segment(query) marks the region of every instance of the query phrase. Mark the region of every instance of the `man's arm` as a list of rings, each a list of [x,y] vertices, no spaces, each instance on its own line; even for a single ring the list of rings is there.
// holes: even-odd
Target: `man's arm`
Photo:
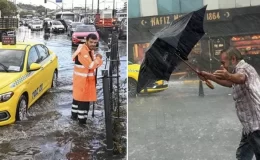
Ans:
[[[79,54],[83,46],[84,45],[80,44],[77,49],[73,54],[72,57],[73,61],[75,61],[75,57]]]
[[[209,79],[219,84],[220,85],[227,87],[230,87],[231,89],[233,82],[228,80],[224,80],[218,79],[212,74]]]
[[[229,79],[228,77],[229,81],[230,81],[236,84],[244,84],[246,82],[246,78],[245,74],[235,73],[237,74],[230,74]]]
[[[246,80],[246,71],[243,69],[237,69],[236,73],[232,74],[230,73],[225,69],[221,70],[219,70],[215,71],[213,75],[218,79],[227,80],[232,82],[236,84],[245,84]]]
[[[233,82],[228,80],[223,80],[216,78],[213,74],[206,72],[202,71],[200,74],[200,76],[201,74],[200,79],[205,80],[205,78],[212,81],[216,82],[216,83],[225,87],[232,87]],[[204,79],[202,78],[205,77]]]

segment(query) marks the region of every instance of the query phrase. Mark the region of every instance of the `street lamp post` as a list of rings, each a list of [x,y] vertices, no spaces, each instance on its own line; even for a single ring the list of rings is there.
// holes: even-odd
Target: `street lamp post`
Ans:
[[[115,0],[113,0],[113,18],[115,18]]]
[[[74,10],[74,5],[73,7],[74,0],[72,0],[72,13]]]
[[[87,7],[86,9],[87,0],[85,0],[85,15],[86,17]]]
[[[63,13],[63,0],[62,2],[62,9],[61,7]]]
[[[99,5],[100,1],[98,0],[97,9],[97,14],[99,14]]]
[[[92,14],[93,14],[94,2],[94,0],[92,0]]]
[[[52,1],[48,0],[45,1],[48,2],[49,2],[56,5],[56,9],[58,6],[61,10],[62,9],[63,12],[63,4],[62,2],[62,6],[60,6],[56,3]]]

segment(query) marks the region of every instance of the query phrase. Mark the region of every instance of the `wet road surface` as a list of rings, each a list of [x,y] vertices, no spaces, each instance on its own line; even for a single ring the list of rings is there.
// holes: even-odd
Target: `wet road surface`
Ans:
[[[71,48],[71,43],[70,38],[65,34],[51,34],[50,39],[45,41],[43,38],[43,32],[32,32],[25,27],[19,27],[17,41],[43,42],[49,48],[57,54],[59,62],[59,68],[58,87],[49,91],[40,98],[28,111],[28,120],[5,126],[0,128],[0,159],[3,160],[64,160],[77,160],[100,159],[92,153],[104,145],[105,135],[104,113],[103,104],[102,84],[101,79],[98,82],[98,100],[95,111],[95,118],[91,117],[92,110],[89,113],[89,117],[86,126],[79,126],[78,123],[70,119],[72,96],[72,83],[73,63],[71,60],[71,55],[76,50]],[[122,58],[126,58],[126,43],[121,41],[119,47]],[[101,41],[98,53],[99,52],[105,57],[104,52],[108,47]],[[125,79],[126,73],[122,72],[121,82]],[[105,68],[104,64],[99,71],[98,76],[101,76],[100,71]],[[126,68],[126,63],[121,65],[122,68]]]
[[[128,122],[128,134],[129,138],[128,145],[128,153],[129,159],[134,160],[198,160],[232,160],[236,159],[235,155],[241,136],[241,125],[237,117],[235,108],[231,93],[231,89],[222,87],[215,84],[216,89],[212,90],[204,86],[205,98],[198,97],[199,89],[198,83],[185,84],[169,82],[169,89],[157,94],[143,95],[135,99],[129,99],[128,112],[129,119]]]

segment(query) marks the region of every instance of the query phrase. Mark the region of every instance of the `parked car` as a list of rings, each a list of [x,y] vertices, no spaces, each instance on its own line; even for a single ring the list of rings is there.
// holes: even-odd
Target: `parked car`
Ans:
[[[126,40],[127,36],[127,18],[123,18],[121,22],[120,23],[119,28],[118,26],[119,33],[119,37],[118,35],[119,39],[122,39],[124,37]]]
[[[24,26],[28,26],[28,23],[31,21],[29,19],[25,19],[24,22]]]
[[[83,25],[83,23],[79,22],[74,22],[70,24],[68,28],[68,36],[72,36],[72,35],[76,28],[76,26],[81,25]]]
[[[31,20],[27,22],[29,30],[30,29],[31,29],[32,24],[32,20]]]
[[[76,46],[82,43],[85,43],[86,41],[86,37],[90,34],[92,33],[97,35],[97,36],[99,40],[99,35],[94,25],[78,25],[75,30],[73,34],[72,35],[72,46]],[[98,43],[97,46],[98,48]]]
[[[51,32],[56,33],[60,33],[60,32],[64,33],[65,32],[65,28],[63,24],[59,21],[52,21],[51,24]]]
[[[70,25],[74,22],[71,20],[66,20],[65,18],[65,22],[68,27]]]
[[[58,20],[60,23],[61,21],[61,23],[64,27],[64,28],[67,33],[68,25],[67,23],[70,23],[70,21],[61,19],[62,20]]]
[[[32,23],[31,30],[34,31],[38,31],[43,30],[42,23],[42,21],[33,21]]]
[[[136,97],[137,93],[137,85],[140,68],[140,66],[139,64],[135,64],[129,61],[128,62],[128,93],[129,97]],[[141,93],[154,93],[163,91],[167,89],[168,89],[168,82],[163,80],[159,80],[154,83],[149,84],[146,88],[141,91]]]
[[[0,126],[1,126],[13,123],[16,121],[26,120],[27,111],[45,92],[51,88],[56,86],[57,82],[58,72],[58,58],[55,53],[48,49],[45,45],[37,43],[28,43],[24,42],[13,45],[4,45],[0,42],[0,79],[2,80],[0,84]]]
[[[19,22],[19,26],[23,26],[23,21],[20,20]]]

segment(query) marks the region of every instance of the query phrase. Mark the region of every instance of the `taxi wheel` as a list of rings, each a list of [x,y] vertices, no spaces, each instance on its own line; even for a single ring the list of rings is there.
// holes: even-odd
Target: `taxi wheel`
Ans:
[[[133,79],[128,79],[128,93],[129,97],[136,97],[137,95],[137,81],[136,81]]]
[[[50,87],[55,88],[57,87],[57,80],[58,74],[57,76],[57,71],[55,71],[53,75],[52,84],[53,85]]]
[[[16,119],[17,121],[21,121],[26,119],[28,105],[28,101],[25,95],[22,95],[19,100],[16,113]]]

